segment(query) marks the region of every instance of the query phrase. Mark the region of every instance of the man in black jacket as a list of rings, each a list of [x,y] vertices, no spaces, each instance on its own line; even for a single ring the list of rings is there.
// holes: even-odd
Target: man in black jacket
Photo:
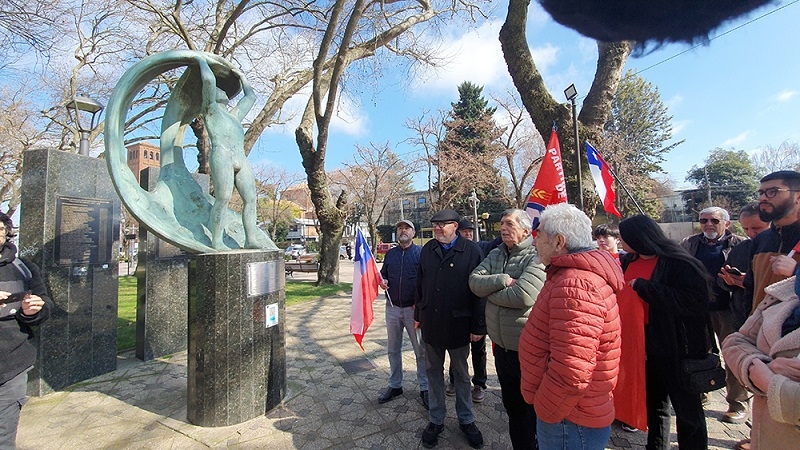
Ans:
[[[14,236],[11,219],[5,214],[0,213],[0,355],[0,424],[0,449],[14,449],[21,407],[26,403],[27,373],[36,361],[37,350],[30,342],[33,337],[31,326],[38,325],[48,317],[52,302],[48,296],[37,266],[27,261],[23,262],[16,257],[17,248],[7,239]]]
[[[378,398],[378,403],[385,403],[403,394],[402,382],[403,378],[402,353],[403,329],[407,333],[416,357],[417,380],[423,405],[427,410],[428,406],[428,390],[424,350],[421,345],[414,320],[414,304],[416,292],[416,283],[421,247],[413,243],[415,228],[412,221],[402,220],[396,224],[396,234],[399,245],[391,249],[386,253],[380,273],[382,277],[381,287],[385,290],[387,299],[385,313],[387,328],[387,350],[390,366],[389,386]]]
[[[730,224],[729,212],[723,208],[711,206],[704,209],[699,213],[699,221],[702,232],[684,239],[681,244],[690,254],[698,259],[706,269],[710,277],[715,278],[721,271],[732,248],[744,240],[741,236],[732,234],[728,228]],[[730,334],[736,331],[733,313],[730,307],[730,292],[721,288],[718,284],[714,284],[709,310],[712,327],[720,343]],[[726,379],[726,399],[728,403],[728,409],[722,417],[722,421],[730,423],[744,423],[747,418],[747,402],[749,394],[730,369],[728,369]]]
[[[472,293],[468,284],[469,275],[482,259],[479,247],[473,242],[458,236],[457,229],[460,216],[455,211],[446,209],[435,214],[431,219],[435,238],[425,244],[421,251],[419,271],[417,278],[417,294],[415,317],[422,331],[422,337],[425,347],[429,393],[429,423],[422,435],[423,445],[429,448],[438,444],[438,435],[443,431],[446,412],[444,378],[443,374],[445,353],[449,353],[456,386],[456,410],[461,429],[466,435],[469,445],[475,449],[483,446],[483,438],[475,423],[472,405],[467,359],[470,351],[470,342],[479,340],[486,334],[484,314],[479,297]]]

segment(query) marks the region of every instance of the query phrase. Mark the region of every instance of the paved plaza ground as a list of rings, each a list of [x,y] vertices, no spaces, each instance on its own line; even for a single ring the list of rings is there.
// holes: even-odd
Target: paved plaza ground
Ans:
[[[427,421],[427,412],[423,409],[415,382],[413,353],[407,339],[404,349],[405,395],[383,405],[377,403],[378,392],[387,386],[389,369],[385,352],[386,336],[383,298],[375,302],[375,321],[364,339],[365,352],[358,347],[349,332],[350,296],[344,294],[303,303],[286,308],[287,394],[282,405],[265,415],[235,426],[204,428],[189,424],[186,417],[187,357],[185,352],[149,362],[140,362],[130,354],[120,355],[117,371],[69,387],[65,390],[30,400],[23,410],[17,446],[22,450],[61,449],[191,449],[214,448],[254,449],[422,449],[420,438]],[[489,384],[485,401],[474,406],[478,427],[483,431],[486,449],[510,449],[506,419],[491,353],[488,360]],[[747,426],[726,424],[718,420],[726,409],[723,390],[714,392],[706,409],[710,449],[728,449],[749,433]],[[454,399],[448,398],[448,415],[438,448],[445,449],[469,448],[454,416]],[[626,433],[614,424],[608,449],[644,449],[645,433]],[[352,262],[343,264],[342,281],[351,280]],[[309,274],[297,274],[294,279],[314,278]]]

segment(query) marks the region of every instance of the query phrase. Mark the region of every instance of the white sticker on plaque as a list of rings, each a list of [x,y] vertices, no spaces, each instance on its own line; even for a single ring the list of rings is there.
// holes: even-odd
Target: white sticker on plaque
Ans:
[[[265,324],[266,328],[269,328],[278,325],[279,321],[279,307],[278,303],[272,303],[274,304],[269,304],[265,306]]]

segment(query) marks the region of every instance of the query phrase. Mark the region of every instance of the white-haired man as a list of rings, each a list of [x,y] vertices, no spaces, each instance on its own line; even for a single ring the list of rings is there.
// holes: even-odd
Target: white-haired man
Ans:
[[[728,211],[722,208],[711,206],[700,211],[699,220],[702,232],[685,238],[681,244],[688,252],[702,263],[712,278],[717,276],[723,267],[732,248],[746,238],[732,234],[728,228],[730,224],[730,217]],[[736,331],[734,315],[730,307],[731,293],[715,283],[713,287],[712,294],[709,304],[709,311],[713,330],[721,343],[731,333]],[[730,423],[743,423],[747,418],[747,401],[749,394],[731,371],[727,368],[726,385],[726,399],[728,403],[728,408],[721,420]]]

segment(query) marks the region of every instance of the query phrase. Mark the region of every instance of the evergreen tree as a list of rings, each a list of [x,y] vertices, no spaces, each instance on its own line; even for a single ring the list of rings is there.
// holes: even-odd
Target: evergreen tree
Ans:
[[[494,164],[501,150],[498,140],[504,131],[498,127],[492,117],[496,109],[488,106],[488,100],[482,96],[483,87],[467,82],[458,85],[459,101],[451,104],[452,109],[443,124],[445,129],[444,139],[438,145],[433,163],[436,167],[438,175],[434,186],[437,209],[446,208],[453,208],[465,215],[471,215],[472,211],[466,200],[474,188],[481,202],[481,211],[491,211],[506,208],[509,203],[503,192],[504,182]]]

